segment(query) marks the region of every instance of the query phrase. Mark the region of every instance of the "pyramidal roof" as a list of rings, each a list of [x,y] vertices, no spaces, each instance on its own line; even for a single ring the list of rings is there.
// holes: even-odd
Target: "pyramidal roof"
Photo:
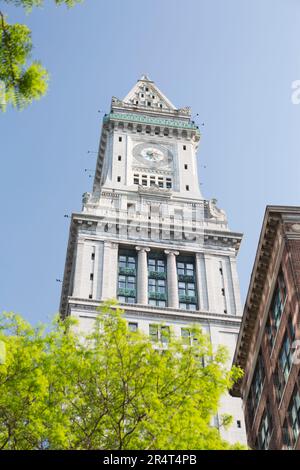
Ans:
[[[144,74],[137,82],[125,97],[122,102],[133,105],[143,105],[150,108],[156,108],[164,110],[176,111],[176,107],[172,103],[159,89],[155,84],[148,76]]]

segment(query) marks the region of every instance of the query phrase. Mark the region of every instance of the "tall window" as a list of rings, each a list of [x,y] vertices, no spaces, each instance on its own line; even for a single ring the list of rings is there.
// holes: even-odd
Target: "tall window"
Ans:
[[[194,262],[192,258],[178,258],[177,261],[178,285],[179,299],[179,307],[183,309],[195,311],[197,308],[196,282]]]
[[[300,395],[296,385],[290,401],[290,402],[288,410],[289,422],[292,433],[293,443],[295,445],[298,439],[300,430]]]
[[[170,334],[170,330],[169,326],[164,325],[150,324],[149,327],[149,333],[151,341],[156,342],[167,343],[169,342]]]
[[[167,295],[166,274],[166,266],[165,259],[153,256],[148,258],[148,289],[149,305],[164,307],[166,306]]]
[[[287,293],[286,292],[286,288],[283,274],[280,270],[278,277],[275,288],[270,308],[268,320],[266,330],[267,335],[271,349],[272,349],[279,326],[281,319],[286,298]]]
[[[196,336],[195,338],[194,332],[193,330],[187,327],[183,327],[182,329],[181,327],[181,335],[182,343],[189,346],[194,344],[195,346],[198,342],[198,338]]]
[[[280,402],[285,388],[292,365],[292,354],[293,356],[292,344],[295,338],[295,331],[291,316],[288,321],[288,326],[285,333],[279,354],[277,365],[274,375],[274,383],[276,391],[278,401]]]
[[[282,430],[282,436],[283,448],[284,450],[291,449],[291,440],[289,427],[287,418],[285,419]]]
[[[272,417],[270,413],[268,402],[262,418],[261,421],[259,429],[257,442],[257,446],[259,450],[265,450],[269,449],[270,441],[273,428]]]
[[[292,352],[290,338],[288,333],[286,331],[280,351],[279,356],[279,367],[282,379],[283,379],[285,385],[287,383],[288,377],[291,369],[292,363]]]
[[[136,256],[128,252],[123,252],[121,251],[119,255],[119,264],[118,287],[118,301],[125,303],[136,303]]]
[[[247,408],[250,422],[252,422],[262,393],[264,380],[265,376],[265,371],[263,359],[261,352],[260,351],[258,358],[253,377],[251,386],[247,401]]]

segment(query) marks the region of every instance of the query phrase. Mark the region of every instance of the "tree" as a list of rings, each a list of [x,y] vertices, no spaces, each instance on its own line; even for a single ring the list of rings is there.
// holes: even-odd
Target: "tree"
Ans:
[[[19,316],[12,313],[4,313],[0,319],[0,340],[6,344],[6,361],[0,365],[0,449],[146,449],[150,450],[161,449],[230,449],[230,445],[221,438],[218,430],[210,426],[212,416],[216,413],[220,397],[242,373],[239,369],[225,370],[227,354],[223,347],[213,353],[209,339],[195,326],[191,331],[192,344],[185,344],[165,328],[161,329],[161,341],[153,342],[145,334],[130,331],[120,309],[111,303],[102,305],[93,330],[88,334],[79,333],[74,321],[56,319],[51,327],[40,326],[33,328]]]
[[[29,62],[31,55],[33,44],[32,46],[31,31],[27,26],[22,24],[9,24],[6,19],[4,14],[0,10],[0,110],[5,111],[7,104],[11,104],[19,109],[23,108],[29,104],[34,100],[40,99],[46,92],[48,87],[49,75],[46,69],[37,61]],[[28,13],[33,7],[42,6],[45,0],[4,0],[5,2],[24,7]],[[57,5],[65,4],[69,7],[73,6],[81,0],[54,0]]]

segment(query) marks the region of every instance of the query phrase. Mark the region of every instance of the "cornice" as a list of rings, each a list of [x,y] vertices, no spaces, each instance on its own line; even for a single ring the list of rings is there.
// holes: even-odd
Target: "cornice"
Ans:
[[[254,333],[258,318],[259,310],[261,305],[264,288],[271,260],[273,248],[275,240],[281,220],[281,213],[278,211],[273,211],[271,207],[267,207],[262,227],[254,264],[251,276],[250,283],[244,309],[241,327],[233,360],[233,364],[238,366],[245,370]],[[232,396],[241,396],[242,390],[243,379],[242,379],[234,385],[231,391]]]
[[[132,305],[128,304],[120,304],[119,307],[126,312],[124,313],[133,315],[137,314],[141,317],[145,318],[150,316],[154,316],[163,320],[167,321],[168,318],[171,321],[177,320],[181,321],[200,322],[206,321],[210,323],[220,324],[236,328],[240,326],[241,318],[236,316],[199,311],[192,313],[178,309],[164,307],[166,308],[157,308],[145,305],[137,304]],[[106,301],[98,301],[69,297],[68,300],[69,309],[90,312],[91,318],[95,318],[97,314],[97,309]]]
[[[200,134],[198,126],[192,121],[188,120],[172,119],[160,117],[150,116],[144,115],[146,114],[111,112],[104,117],[103,122],[106,123],[110,121],[126,121],[145,124],[169,127],[173,127],[183,129],[191,129],[196,130]]]

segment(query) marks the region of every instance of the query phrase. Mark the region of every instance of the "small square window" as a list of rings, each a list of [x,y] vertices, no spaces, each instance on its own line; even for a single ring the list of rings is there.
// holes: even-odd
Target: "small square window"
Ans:
[[[89,294],[89,299],[92,299],[92,294]]]
[[[184,169],[187,170],[188,169],[188,165],[186,164],[184,164]]]
[[[144,94],[142,92],[141,97],[144,97]]]
[[[121,182],[121,177],[119,175],[117,178],[117,182]]]
[[[139,183],[139,179],[138,178],[134,178],[134,184],[138,185]]]
[[[186,185],[186,191],[189,191],[189,185]]]
[[[132,332],[136,332],[138,329],[138,323],[133,322],[129,322],[128,325],[129,330]]]
[[[186,150],[186,145],[183,145],[183,150]]]
[[[151,102],[149,100],[147,103],[147,106],[151,106]]]
[[[121,161],[122,158],[120,154],[118,157],[118,161]]]
[[[148,86],[147,88],[146,86],[145,91],[148,92],[149,90]]]

